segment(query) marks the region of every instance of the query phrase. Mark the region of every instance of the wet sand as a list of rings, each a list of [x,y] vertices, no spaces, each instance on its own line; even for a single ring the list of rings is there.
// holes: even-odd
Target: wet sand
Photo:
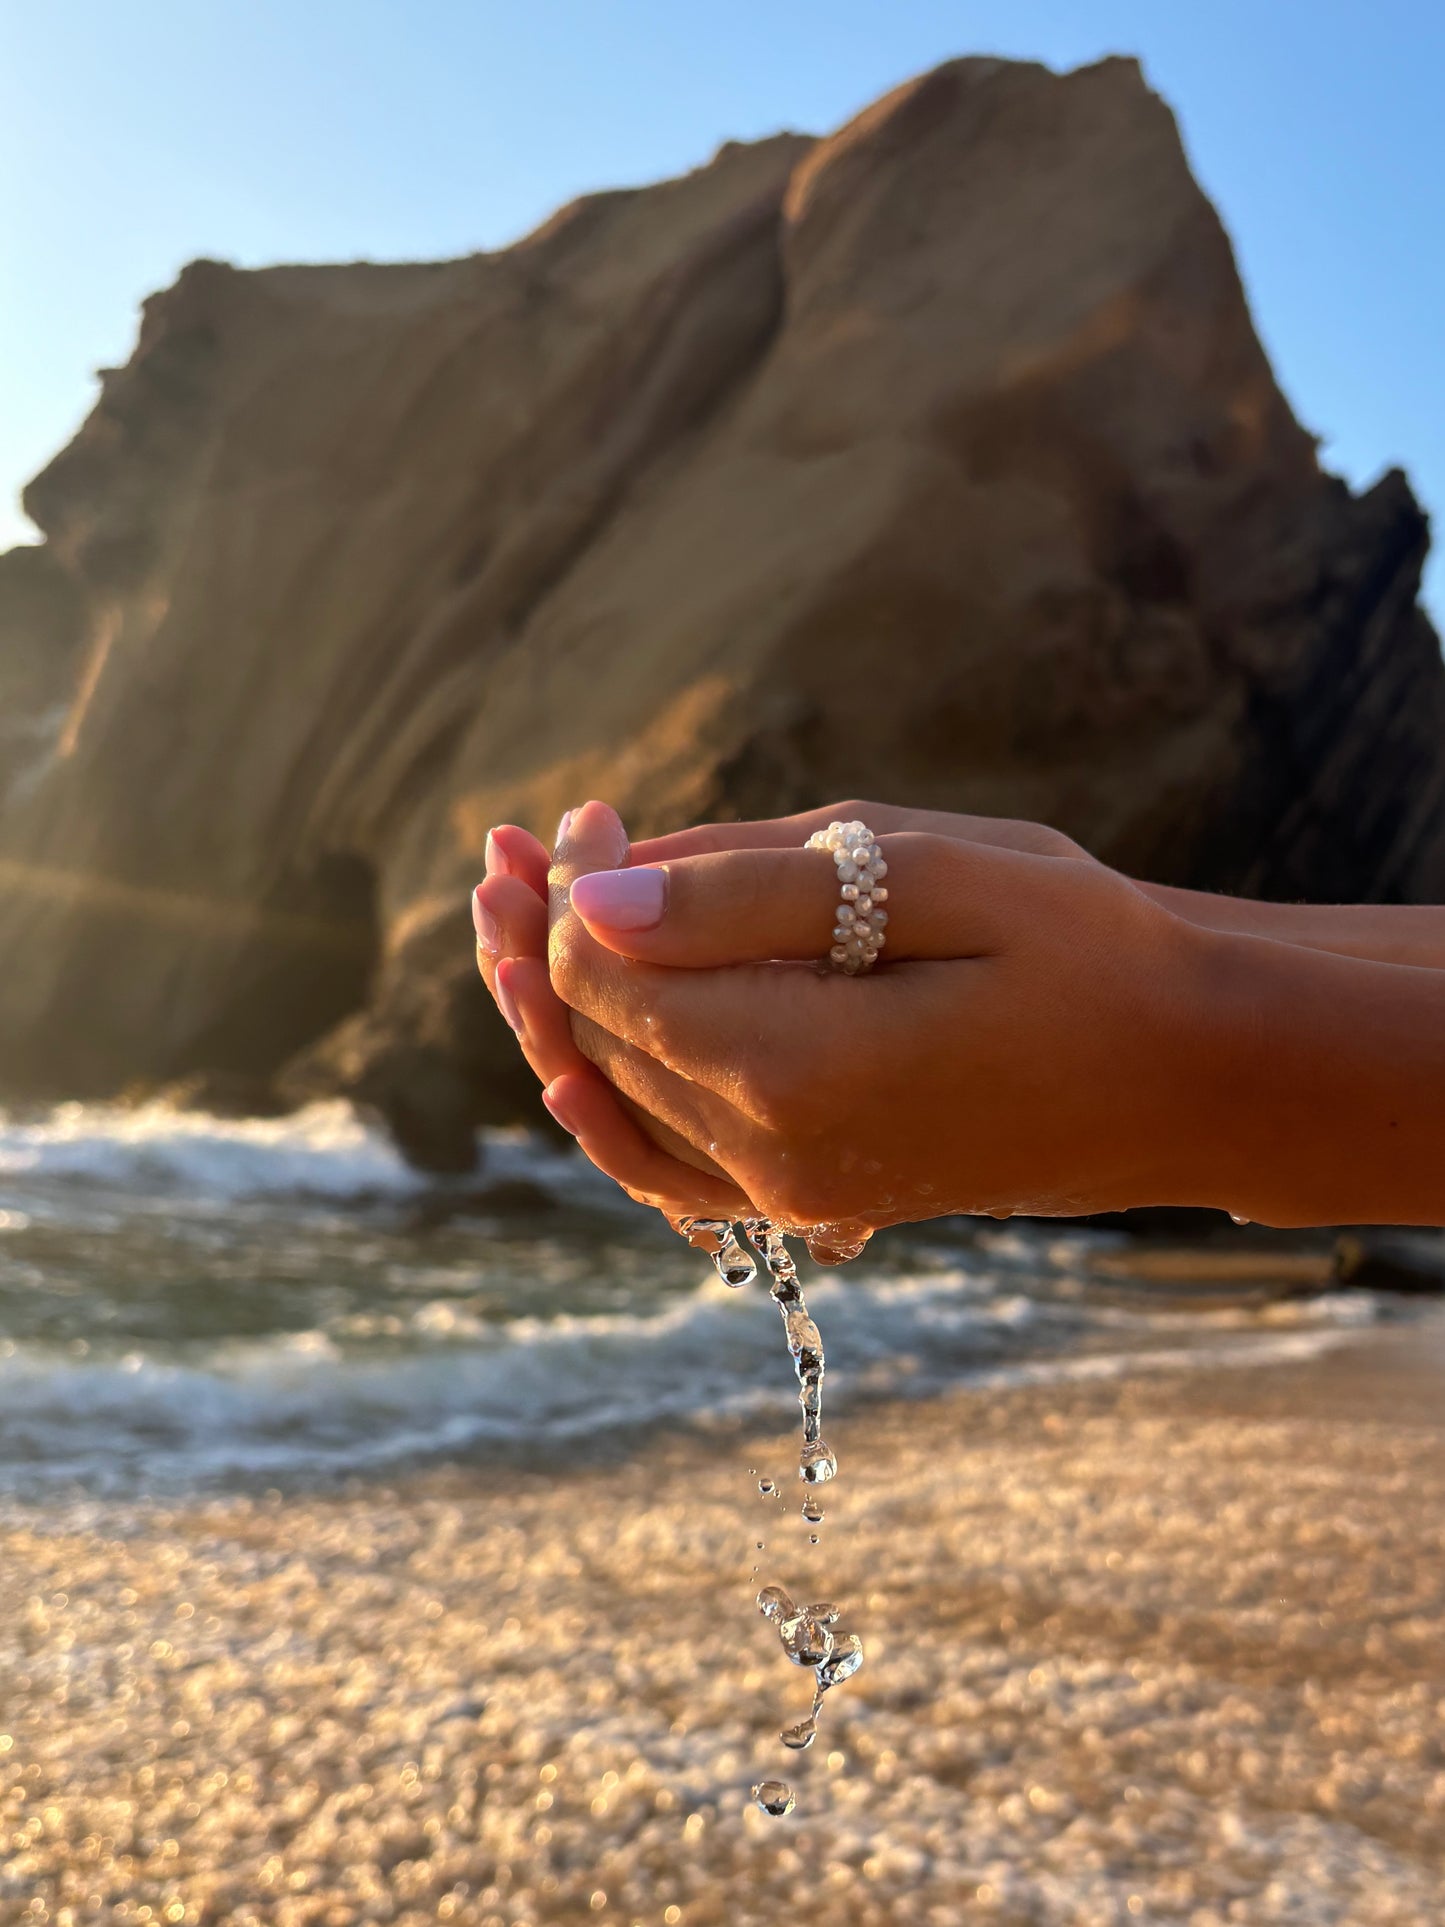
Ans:
[[[479,1927],[591,1920],[730,1927],[818,1918],[833,1923],[1288,1923],[1421,1926],[1445,1920],[1445,1347],[1433,1326],[1371,1334],[1308,1364],[1008,1391],[874,1409],[828,1426],[843,1465],[818,1548],[809,1546],[793,1483],[783,1501],[761,1499],[747,1468],[781,1479],[795,1461],[792,1433],[672,1436],[622,1461],[529,1473],[476,1466],[338,1493],[9,1516],[0,1553],[0,1922],[469,1923]],[[808,1686],[749,1603],[760,1579],[845,1603],[869,1653],[861,1675],[829,1696],[816,1747],[787,1757],[775,1734],[807,1708]],[[794,1780],[799,1809],[780,1822],[750,1808],[749,1783],[774,1773]]]

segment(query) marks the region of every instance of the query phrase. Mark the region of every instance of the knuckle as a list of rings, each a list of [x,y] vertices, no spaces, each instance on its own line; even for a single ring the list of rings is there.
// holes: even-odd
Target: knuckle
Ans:
[[[1083,854],[1080,846],[1071,838],[1047,825],[1037,824],[1022,824],[1018,827],[1026,836],[1025,847],[1035,854],[1050,856],[1075,857]]]
[[[885,813],[885,807],[876,801],[854,797],[850,797],[828,806],[832,819],[841,821],[858,820],[871,824]]]

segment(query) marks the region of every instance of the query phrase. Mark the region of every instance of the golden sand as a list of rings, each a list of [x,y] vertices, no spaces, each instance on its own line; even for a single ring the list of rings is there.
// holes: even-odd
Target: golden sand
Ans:
[[[345,1924],[749,1923],[1224,1923],[1423,1927],[1445,1919],[1445,1368],[1415,1331],[1367,1338],[1310,1365],[988,1394],[877,1409],[829,1427],[843,1464],[819,1547],[809,1547],[796,1499],[763,1500],[747,1468],[781,1477],[796,1457],[792,1435],[672,1437],[625,1461],[530,1473],[468,1467],[342,1493],[9,1515],[1,1557],[0,1922]],[[809,1685],[752,1609],[753,1564],[800,1596],[841,1600],[868,1647],[863,1673],[828,1697],[820,1740],[807,1756],[784,1755],[776,1730],[805,1711]],[[766,1774],[794,1780],[798,1811],[778,1822],[751,1809],[748,1785]]]

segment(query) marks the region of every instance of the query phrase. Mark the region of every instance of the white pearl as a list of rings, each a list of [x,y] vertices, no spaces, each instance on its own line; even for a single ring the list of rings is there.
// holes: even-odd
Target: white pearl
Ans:
[[[880,857],[870,866],[873,876],[880,880],[888,874],[889,867],[886,861]]]
[[[879,908],[871,913],[871,921],[874,927],[880,929],[888,923],[889,919],[888,912]]]
[[[871,896],[874,904],[880,904],[886,902],[889,894],[887,888],[875,883],[871,889]]]
[[[861,911],[869,909],[873,901],[871,892],[860,886],[856,899],[857,908]]]
[[[845,903],[850,903],[859,898],[859,887],[853,883],[844,883],[841,887],[840,895]]]
[[[876,950],[881,950],[884,946],[886,942],[886,937],[880,930],[871,939],[871,945]]]
[[[841,883],[852,883],[857,882],[859,874],[858,867],[849,859],[838,861],[837,868],[837,874]]]
[[[849,855],[853,863],[861,867],[869,863],[871,852],[867,846],[861,844],[850,849]]]
[[[849,953],[841,944],[837,944],[829,952],[830,961],[836,965],[842,965],[847,962]]]
[[[832,935],[835,943],[843,943],[853,935],[852,927],[840,923],[834,927]]]

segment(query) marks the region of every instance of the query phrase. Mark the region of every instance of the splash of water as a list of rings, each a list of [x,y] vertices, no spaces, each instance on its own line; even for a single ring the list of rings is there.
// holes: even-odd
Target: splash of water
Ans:
[[[770,1293],[782,1317],[786,1343],[797,1376],[803,1420],[798,1477],[811,1488],[837,1477],[837,1459],[821,1433],[822,1387],[827,1364],[820,1332],[808,1311],[794,1261],[781,1232],[765,1217],[744,1219],[743,1232],[767,1271]],[[782,1745],[794,1751],[806,1750],[814,1741],[825,1692],[853,1675],[863,1663],[863,1646],[857,1633],[836,1630],[843,1609],[829,1601],[799,1608],[784,1588],[768,1584],[757,1594],[757,1608],[777,1629],[785,1656],[795,1665],[812,1669],[815,1684],[809,1716],[781,1732]],[[684,1217],[676,1225],[688,1242],[708,1251],[723,1283],[736,1288],[751,1282],[758,1272],[729,1221]],[[794,1810],[795,1795],[786,1781],[762,1781],[752,1791],[760,1809],[780,1818]],[[822,1503],[810,1492],[801,1509],[807,1522],[816,1526],[824,1517]],[[838,1227],[828,1227],[818,1245],[835,1253],[845,1246]],[[776,1492],[772,1480],[761,1479],[758,1490],[764,1497]]]
[[[809,1714],[802,1720],[781,1730],[780,1742],[791,1751],[805,1751],[815,1740],[825,1693],[853,1676],[863,1664],[864,1652],[859,1635],[837,1628],[844,1609],[830,1601],[799,1607],[783,1587],[772,1585],[764,1587],[757,1596],[758,1610],[776,1627],[785,1656],[795,1665],[812,1668],[815,1688]]]

